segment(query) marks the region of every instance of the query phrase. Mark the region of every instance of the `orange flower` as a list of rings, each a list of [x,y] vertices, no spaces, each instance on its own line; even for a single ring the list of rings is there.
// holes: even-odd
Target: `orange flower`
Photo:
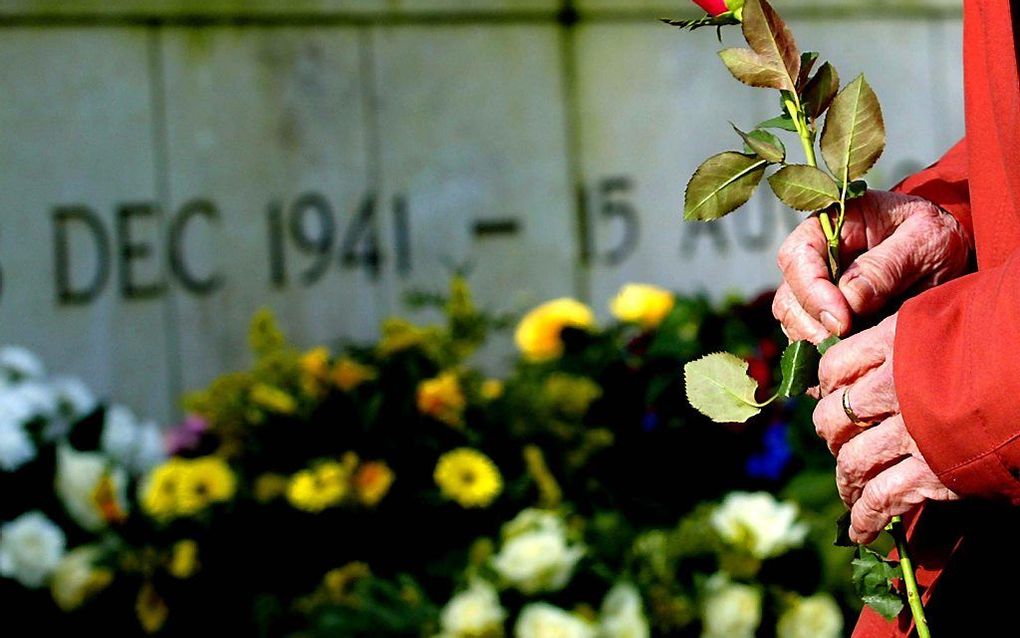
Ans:
[[[386,496],[393,482],[395,477],[393,472],[386,463],[377,461],[363,463],[354,476],[353,482],[360,502],[369,507],[375,506]]]

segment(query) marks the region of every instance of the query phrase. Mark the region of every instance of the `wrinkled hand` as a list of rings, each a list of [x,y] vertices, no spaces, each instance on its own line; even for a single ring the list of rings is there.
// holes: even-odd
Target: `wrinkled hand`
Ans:
[[[829,279],[826,241],[817,219],[807,219],[794,230],[779,249],[778,261],[784,280],[775,297],[772,311],[791,340],[808,339],[817,344],[831,334],[844,335],[850,330],[853,316],[873,314],[891,299],[909,290],[928,288],[965,274],[973,242],[966,230],[949,214],[925,199],[892,192],[870,191],[862,197],[848,201],[841,241],[841,263],[848,266],[836,286]]]
[[[906,428],[900,412],[893,374],[893,347],[897,317],[893,315],[875,327],[848,338],[828,350],[820,362],[819,373],[821,399],[814,412],[815,431],[826,441],[837,460],[836,480],[840,496],[851,510],[851,539],[859,543],[871,543],[895,516],[904,514],[926,500],[957,500],[958,496],[943,485],[928,465]],[[862,427],[852,422],[843,409],[843,392],[849,392],[851,410],[863,421],[878,424],[871,427]]]

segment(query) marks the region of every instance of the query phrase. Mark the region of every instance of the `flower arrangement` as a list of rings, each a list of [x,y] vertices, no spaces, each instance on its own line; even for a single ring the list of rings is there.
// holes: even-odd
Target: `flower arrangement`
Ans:
[[[336,344],[303,350],[289,343],[267,311],[251,323],[252,367],[224,375],[184,399],[189,418],[163,433],[119,407],[102,407],[80,383],[46,378],[38,361],[21,349],[0,350],[0,481],[9,495],[0,511],[0,595],[43,630],[94,627],[120,635],[234,634],[288,636],[606,636],[838,636],[854,602],[846,586],[848,568],[828,544],[828,520],[842,507],[830,481],[831,459],[801,431],[809,413],[795,402],[768,407],[744,425],[718,426],[696,412],[685,401],[683,363],[722,348],[738,354],[766,388],[777,371],[780,351],[767,297],[715,307],[702,297],[682,297],[653,286],[628,285],[608,305],[614,320],[605,322],[579,300],[546,302],[519,319],[492,316],[476,308],[465,280],[455,277],[447,295],[418,294],[413,302],[440,310],[444,322],[429,327],[389,318],[375,344]],[[512,326],[519,354],[499,379],[472,364],[472,353],[488,339]]]

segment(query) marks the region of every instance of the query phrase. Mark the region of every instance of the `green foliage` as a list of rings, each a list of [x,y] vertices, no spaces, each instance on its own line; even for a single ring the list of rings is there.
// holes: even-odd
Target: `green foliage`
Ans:
[[[694,408],[714,421],[719,423],[736,422],[743,422],[760,413],[760,407],[755,398],[757,383],[747,375],[748,362],[727,353],[714,353],[688,363],[684,367],[684,376],[688,401]]]
[[[731,123],[731,125],[738,134],[745,141],[745,146],[747,151],[755,154],[771,163],[782,163],[786,157],[786,150],[780,139],[776,136],[764,130],[756,129],[747,134]]]
[[[823,209],[838,203],[840,196],[839,187],[828,174],[817,168],[806,165],[787,165],[768,178],[768,182],[777,197],[794,210],[811,212]]]
[[[818,350],[808,341],[800,340],[790,344],[783,353],[781,360],[782,381],[777,392],[781,397],[790,398],[804,394],[808,389],[818,383],[817,373],[819,358]]]
[[[803,107],[806,115],[812,120],[817,119],[828,109],[839,90],[840,82],[838,74],[834,66],[827,62],[825,62],[803,88],[802,97]]]
[[[697,169],[687,186],[685,198],[684,217],[688,220],[709,221],[721,218],[740,207],[750,199],[761,180],[768,162],[754,155],[734,152],[725,152],[708,159]]]
[[[896,590],[893,581],[902,577],[902,571],[898,563],[888,560],[870,548],[861,546],[858,550],[857,556],[852,562],[853,571],[852,580],[855,591],[865,603],[887,619],[896,618],[905,606],[902,597]]]
[[[750,49],[726,49],[719,53],[724,63],[737,80],[752,86],[796,92],[801,65],[801,56],[793,37],[785,23],[766,0],[749,0],[743,7],[742,31]]]
[[[878,98],[862,74],[841,91],[833,101],[828,111],[821,139],[821,150],[827,166],[841,184],[848,183],[863,177],[879,158],[884,150],[886,138],[884,122]]]

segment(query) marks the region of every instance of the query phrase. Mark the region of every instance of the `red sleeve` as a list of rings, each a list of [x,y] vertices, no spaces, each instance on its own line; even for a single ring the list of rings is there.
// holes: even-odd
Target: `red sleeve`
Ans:
[[[1000,266],[974,273],[922,293],[905,303],[899,313],[894,351],[894,374],[901,410],[907,428],[932,469],[947,487],[964,496],[1005,498],[1020,506],[1020,355],[1015,346],[1020,343],[1020,251],[1016,252]]]
[[[971,217],[968,175],[968,161],[966,140],[964,139],[951,148],[940,160],[923,171],[909,177],[896,186],[892,190],[925,198],[952,214],[967,230],[971,237],[974,237]]]

